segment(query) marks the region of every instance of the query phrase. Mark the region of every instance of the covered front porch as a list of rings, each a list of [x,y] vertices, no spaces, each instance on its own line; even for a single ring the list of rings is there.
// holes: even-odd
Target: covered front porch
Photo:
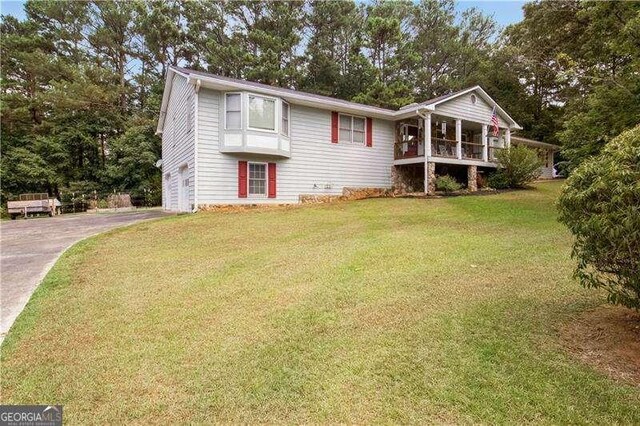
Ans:
[[[481,87],[475,86],[467,89],[420,103],[409,105],[400,110],[395,123],[394,158],[394,168],[399,176],[405,167],[413,165],[423,170],[423,179],[422,190],[427,193],[434,193],[436,176],[440,174],[461,173],[467,179],[457,178],[465,183],[469,190],[476,190],[478,171],[491,170],[497,167],[497,158],[500,151],[510,146],[512,130],[522,129]]]
[[[425,156],[435,163],[466,164],[472,164],[495,167],[497,151],[509,146],[511,133],[509,128],[500,128],[498,136],[489,135],[489,127],[487,123],[481,123],[459,118],[452,118],[435,114],[428,114],[424,117],[413,117],[396,122],[396,128],[394,148],[394,164],[398,165],[425,162]]]

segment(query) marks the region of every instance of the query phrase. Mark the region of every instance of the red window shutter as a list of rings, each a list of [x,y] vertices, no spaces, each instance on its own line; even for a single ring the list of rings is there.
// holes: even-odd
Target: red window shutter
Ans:
[[[338,143],[339,137],[339,116],[338,112],[332,112],[331,115],[331,142],[334,143]]]
[[[372,139],[373,133],[372,118],[368,117],[366,119],[366,146],[368,147],[372,147]]]
[[[247,198],[247,161],[238,161],[238,198]]]
[[[276,163],[268,163],[268,197],[271,198],[276,198]]]

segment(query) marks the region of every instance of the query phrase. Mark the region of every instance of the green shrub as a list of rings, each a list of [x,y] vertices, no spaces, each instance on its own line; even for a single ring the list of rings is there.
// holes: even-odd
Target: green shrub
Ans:
[[[436,190],[440,191],[451,192],[459,190],[462,188],[462,185],[459,183],[452,177],[448,175],[443,175],[437,177],[435,182]]]
[[[640,125],[621,134],[606,145],[601,154],[584,162],[572,172],[558,202],[560,221],[567,225],[576,238],[573,249],[573,255],[578,261],[575,275],[586,288],[606,288],[609,302],[640,310]]]
[[[499,170],[492,174],[488,177],[487,182],[489,187],[495,189],[504,189],[509,188],[509,181],[505,173]]]
[[[499,164],[498,172],[505,176],[498,178],[506,180],[508,188],[521,188],[539,177],[543,163],[536,151],[524,146],[512,146],[512,147],[500,150],[495,154]]]

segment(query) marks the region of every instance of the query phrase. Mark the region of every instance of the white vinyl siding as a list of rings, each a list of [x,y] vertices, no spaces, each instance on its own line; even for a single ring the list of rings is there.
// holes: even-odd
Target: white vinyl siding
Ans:
[[[162,167],[163,177],[163,205],[167,210],[178,211],[178,188],[183,182],[179,182],[180,176],[179,169],[187,165],[187,174],[182,178],[189,181],[189,204],[194,203],[194,144],[193,124],[188,121],[194,119],[195,93],[193,86],[188,84],[186,78],[176,74],[171,85],[171,94],[167,106],[165,124],[162,135],[162,155],[163,163]]]
[[[260,203],[297,203],[301,194],[321,194],[340,195],[344,187],[366,187],[391,188],[391,173],[393,158],[394,122],[390,121],[373,119],[373,147],[364,149],[359,144],[331,144],[331,111],[290,104],[290,124],[291,158],[264,157],[248,154],[227,154],[219,152],[221,93],[213,90],[202,88],[199,94],[199,134],[198,167],[199,204],[232,204],[256,202],[256,198],[238,199],[238,161],[277,162],[277,198],[260,197]]]
[[[467,93],[444,103],[436,105],[434,113],[444,115],[450,118],[460,118],[460,119],[489,124],[491,120],[492,107],[481,97],[476,95],[476,100],[475,105],[471,99],[472,93]],[[499,125],[502,129],[508,127],[508,124],[498,113]]]

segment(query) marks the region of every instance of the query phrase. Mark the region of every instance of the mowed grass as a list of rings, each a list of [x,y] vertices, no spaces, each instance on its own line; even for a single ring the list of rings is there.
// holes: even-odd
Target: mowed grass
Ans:
[[[556,329],[584,310],[603,302],[603,294],[583,289],[572,279],[571,236],[556,220],[554,203],[561,183],[539,183],[534,189],[491,196],[438,199],[377,199],[297,208],[179,216],[122,229],[80,243],[64,255],[35,294],[2,346],[2,404],[63,403],[67,423],[161,423],[254,422],[555,423],[636,424],[640,422],[640,389],[613,381],[571,358],[563,349]]]

